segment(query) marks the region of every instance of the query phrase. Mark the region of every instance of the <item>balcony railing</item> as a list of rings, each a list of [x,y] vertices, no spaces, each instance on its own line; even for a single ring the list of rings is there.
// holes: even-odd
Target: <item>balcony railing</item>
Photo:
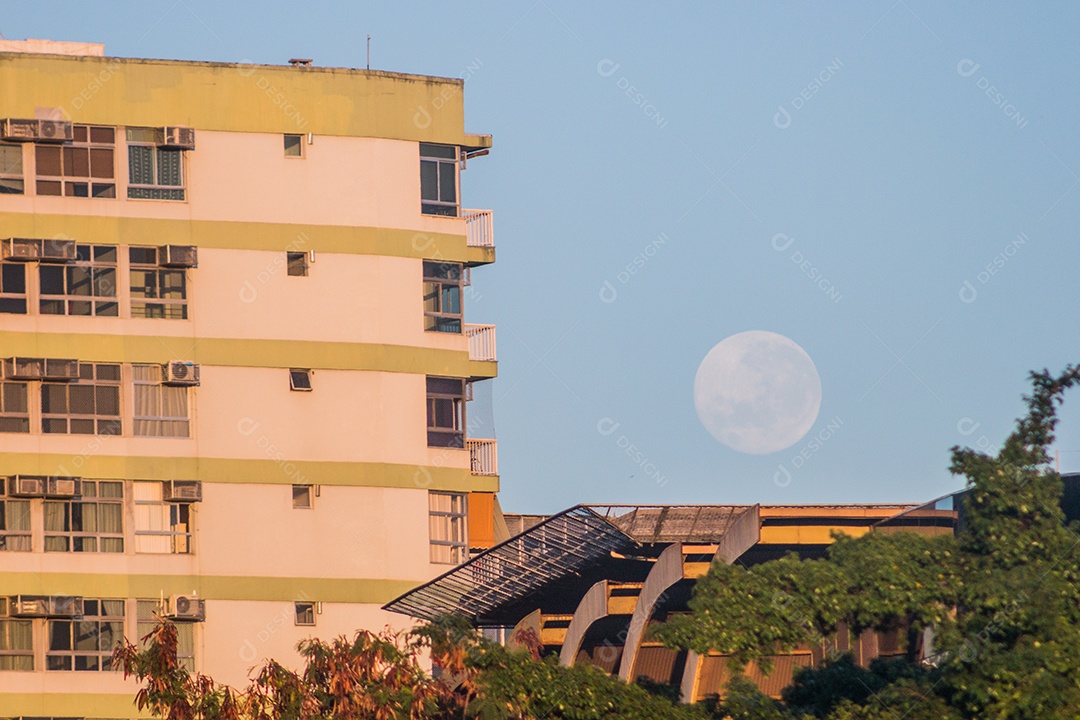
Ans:
[[[469,359],[477,361],[496,361],[496,348],[495,325],[465,324],[465,331],[469,344]]]
[[[470,453],[471,471],[473,475],[493,476],[498,474],[497,449],[497,441],[493,439],[466,439],[465,444]]]
[[[461,213],[466,222],[466,237],[468,246],[494,248],[493,230],[493,211],[489,210],[462,209]]]

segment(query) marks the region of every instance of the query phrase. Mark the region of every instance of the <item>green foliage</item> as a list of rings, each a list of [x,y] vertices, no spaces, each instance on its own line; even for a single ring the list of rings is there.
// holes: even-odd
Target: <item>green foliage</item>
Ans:
[[[1063,524],[1061,478],[1049,468],[1048,446],[1052,441],[1063,393],[1080,381],[1080,368],[1069,366],[1056,378],[1047,371],[1032,373],[1033,394],[1025,397],[1029,409],[996,455],[953,447],[951,470],[969,480],[958,536],[928,539],[911,533],[872,533],[857,539],[839,538],[824,560],[800,561],[795,555],[749,568],[716,564],[696,586],[690,615],[678,617],[654,634],[671,646],[729,653],[736,665],[821,641],[845,622],[855,633],[867,628],[884,629],[897,622],[935,630],[938,653],[930,669],[903,663],[866,671],[841,660],[801,674],[785,696],[788,718],[803,712],[836,720],[866,720],[882,717],[985,718],[1076,718],[1080,710],[1080,534]]]

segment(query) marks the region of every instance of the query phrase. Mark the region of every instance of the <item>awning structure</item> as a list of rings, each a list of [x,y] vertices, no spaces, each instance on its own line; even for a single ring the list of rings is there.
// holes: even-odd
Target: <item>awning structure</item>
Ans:
[[[583,581],[617,556],[656,556],[650,546],[675,542],[717,542],[732,524],[750,506],[651,506],[579,505],[549,517],[538,524],[388,603],[383,609],[427,620],[448,614],[460,615],[479,625],[495,625],[503,622],[504,611],[566,580]]]

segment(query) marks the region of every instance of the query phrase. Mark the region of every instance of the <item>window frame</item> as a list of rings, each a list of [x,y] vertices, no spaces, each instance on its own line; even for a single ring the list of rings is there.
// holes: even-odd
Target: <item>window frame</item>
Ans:
[[[134,509],[133,533],[135,554],[146,555],[193,555],[194,513],[190,503],[171,502],[164,499],[164,485],[159,481],[137,481],[132,482],[132,505]],[[140,529],[140,507],[158,508],[161,524],[169,528],[159,530],[150,528]],[[169,538],[169,551],[141,549],[140,538],[162,538]],[[155,499],[140,499],[140,490],[148,490],[152,484],[157,486]],[[152,513],[148,518],[151,526],[155,524]],[[166,511],[168,515],[168,521],[164,523]]]
[[[0,552],[33,552],[33,509],[30,498],[8,498],[6,483],[1,483],[5,486],[0,489]],[[25,527],[12,528],[11,518],[16,517],[24,520]],[[12,539],[19,539],[15,544]],[[14,512],[17,507],[18,513]]]
[[[0,433],[30,434],[32,427],[30,411],[31,399],[29,382],[24,380],[0,380]],[[25,408],[21,411],[9,409],[9,404],[13,402],[11,396],[14,387],[22,387],[21,392]],[[20,430],[7,430],[9,421],[21,421],[26,429]]]
[[[459,217],[461,205],[460,179],[461,150],[458,146],[433,143],[419,143],[421,214],[435,216]],[[427,168],[434,168],[435,189],[435,197],[427,197],[425,174]],[[444,200],[443,183],[447,179],[444,174],[448,169],[453,185],[453,200]]]
[[[317,625],[317,621],[316,617],[317,613],[316,607],[318,603],[310,601],[294,601],[294,625],[300,627],[313,627]],[[310,622],[305,621],[310,616]]]
[[[118,128],[112,126],[90,125],[82,124],[73,126],[74,141],[60,145],[49,143],[35,143],[35,192],[36,196],[92,199],[117,199],[116,158]],[[111,153],[110,175],[97,177],[93,174],[95,168],[94,151],[101,152],[106,151]],[[42,155],[55,152],[59,152],[60,164],[60,175],[42,174]],[[74,158],[77,151],[86,151],[86,175],[69,174],[69,165],[74,166],[75,162]],[[95,130],[106,130],[112,133],[112,142],[96,141],[92,139]],[[59,184],[60,193],[42,192],[42,183]],[[85,186],[86,195],[80,195],[68,191],[78,186]],[[84,133],[85,140],[79,140],[80,133]],[[99,186],[105,194],[97,194]],[[107,182],[94,182],[101,179]]]
[[[35,648],[35,628],[32,620],[8,617],[10,599],[5,596],[0,596],[0,671],[31,672],[35,670],[36,663]],[[12,648],[13,640],[11,629],[16,626],[21,626],[27,630],[24,634],[29,641],[29,648]],[[16,667],[16,660],[20,659],[29,660],[28,667]],[[12,660],[11,667],[6,667],[8,658]]]
[[[309,368],[289,368],[289,374],[290,390],[296,392],[313,392],[313,387],[312,378],[313,374],[313,370]]]
[[[123,555],[125,551],[124,517],[126,509],[123,481],[115,480],[83,479],[80,484],[81,496],[77,498],[57,499],[48,498],[43,501],[42,508],[44,524],[44,553]],[[117,532],[107,532],[101,529],[102,506],[119,506],[120,527]],[[92,532],[74,528],[75,506],[79,506],[79,513],[84,514],[91,505],[96,529]],[[65,530],[49,530],[48,525],[49,517],[48,506],[64,506]],[[119,486],[120,495],[103,496],[101,492],[103,484]],[[55,541],[59,539],[67,540],[66,547],[62,549],[49,548],[50,540]],[[93,540],[94,549],[77,549],[81,541]],[[119,541],[107,543],[117,549],[105,550],[106,541]]]
[[[122,365],[118,363],[91,363],[79,362],[80,379],[71,381],[42,381],[40,390],[41,426],[41,435],[80,435],[115,436],[122,435],[124,408],[121,388],[122,382]],[[91,386],[94,406],[94,413],[72,412],[72,390]],[[117,411],[115,415],[96,412],[101,400],[100,390],[115,388]],[[64,388],[64,398],[65,412],[50,412],[46,410],[46,401],[47,389],[50,393],[59,388]],[[73,422],[92,422],[94,427],[93,432],[72,431]],[[116,379],[98,377],[100,370],[106,368],[116,368]],[[64,422],[65,431],[48,430],[50,422],[56,423],[60,421]]]
[[[115,646],[124,638],[127,612],[126,600],[121,598],[85,598],[83,602],[84,611],[82,617],[67,619],[49,618],[46,623],[45,671],[50,672],[108,672],[113,670],[112,657]],[[95,624],[94,635],[98,647],[93,650],[80,650],[76,647],[81,638],[86,625]],[[57,649],[53,647],[55,640],[54,631],[66,625],[70,647]],[[108,649],[101,648],[102,626],[110,626],[113,641]],[[70,658],[70,667],[50,667],[50,661],[55,658]],[[105,603],[120,603],[121,615],[105,613]],[[79,658],[93,658],[97,660],[96,667],[76,667]],[[98,606],[98,613],[86,612],[95,602]]]
[[[26,195],[26,179],[25,174],[26,164],[23,143],[13,143],[0,141],[0,195]],[[14,151],[10,154],[18,157],[18,172],[14,172],[5,162],[2,156],[7,150]],[[18,183],[21,187],[18,191],[8,190],[6,183]]]
[[[136,319],[173,320],[190,320],[188,290],[190,283],[187,268],[170,268],[161,266],[161,248],[156,246],[130,245],[128,249],[128,304],[130,317]],[[182,280],[179,292],[182,297],[162,297],[167,292],[175,292],[175,289],[165,290],[164,278],[179,276]],[[134,259],[136,254],[149,252],[153,251],[153,263]],[[153,295],[150,295],[150,287],[145,282],[146,275],[152,273],[154,277]],[[150,308],[160,306],[160,314],[150,314]],[[143,282],[136,283],[136,273],[143,274]],[[135,291],[137,287],[142,288],[142,294],[137,296]],[[171,308],[179,308],[179,314],[174,314]]]
[[[466,421],[466,399],[465,378],[426,376],[426,405],[427,443],[428,447],[463,448],[465,443]],[[450,409],[453,419],[451,425],[440,425],[440,415],[445,411],[445,403],[450,403]],[[448,386],[450,382],[460,383],[460,391],[449,392]]]
[[[458,565],[467,560],[469,556],[468,523],[468,494],[442,491],[428,491],[429,540],[430,560],[431,564]],[[450,498],[450,510],[444,510],[436,507],[436,498]],[[445,531],[437,538],[436,529],[445,526]]]
[[[190,439],[192,430],[191,395],[190,386],[170,386],[163,382],[161,365],[141,363],[132,363],[131,368],[132,420],[132,433],[134,437]],[[166,395],[171,394],[182,399],[185,415],[139,415],[142,393],[152,392],[156,397],[152,401],[162,414],[166,405]],[[183,434],[166,434],[163,429],[178,426],[183,428]],[[140,377],[142,370],[154,377],[150,379]],[[160,427],[163,432],[149,432],[153,427]]]
[[[135,598],[136,610],[135,614],[137,643],[140,649],[146,649],[147,644],[143,639],[159,625],[159,616],[163,611],[162,601],[158,599]],[[189,672],[196,672],[196,646],[195,627],[199,623],[185,622],[173,622],[177,635],[177,659],[180,665]],[[185,643],[190,647],[190,651],[185,648]]]
[[[310,484],[292,484],[292,509],[314,510],[315,486]],[[303,502],[303,495],[297,491],[306,492],[306,504],[298,504],[298,501]]]
[[[38,274],[38,294],[37,309],[39,315],[119,317],[119,300],[118,293],[120,245],[102,245],[76,244],[76,251],[79,258],[73,262],[61,264],[39,263]],[[82,269],[88,273],[88,278],[90,294],[82,295],[72,293],[74,270]],[[59,271],[62,275],[63,294],[45,293],[45,274]],[[46,303],[60,303],[63,312],[46,311]],[[88,305],[89,312],[71,312],[77,302]],[[111,251],[115,257],[112,262],[99,260],[99,254],[106,254]],[[111,281],[103,279],[99,288],[99,278],[107,278],[111,272]],[[104,288],[105,294],[97,294],[98,290]]]
[[[310,265],[309,258],[309,253],[296,251],[286,251],[286,264],[287,276],[294,277],[308,277]],[[299,270],[299,272],[294,272],[294,270]]]
[[[9,314],[28,315],[30,310],[29,293],[29,264],[24,262],[0,261],[0,314]],[[22,291],[10,290],[9,287],[12,281],[10,278],[16,274],[12,270],[22,269]],[[5,301],[22,303],[22,311],[3,309]]]
[[[283,157],[290,159],[304,159],[306,156],[304,138],[304,134],[287,133],[283,133]],[[289,138],[295,138],[296,140],[298,151],[296,154],[290,154]]]
[[[454,334],[464,334],[464,316],[463,299],[465,283],[465,268],[463,263],[447,262],[439,262],[423,260],[423,281],[424,331]],[[449,291],[450,297],[449,304],[456,302],[456,311],[447,309],[448,300],[445,294]],[[433,306],[429,308],[429,301]]]
[[[187,175],[186,166],[186,149],[169,147],[162,145],[161,128],[127,127],[125,133],[127,152],[128,170],[127,199],[174,202],[187,202],[186,186]],[[150,160],[154,183],[139,183],[133,181],[132,152],[134,148],[147,148],[151,149]],[[163,153],[179,153],[179,184],[169,185],[161,183],[161,170],[160,163]]]

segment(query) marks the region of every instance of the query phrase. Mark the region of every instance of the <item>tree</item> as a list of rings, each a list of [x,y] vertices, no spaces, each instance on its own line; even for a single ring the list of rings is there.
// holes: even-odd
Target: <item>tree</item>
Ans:
[[[1062,478],[1050,468],[1048,446],[1052,443],[1062,394],[1080,381],[1080,368],[1070,365],[1057,377],[1046,371],[1031,373],[1032,393],[1025,397],[1027,411],[996,455],[953,447],[951,471],[968,479],[961,530],[953,537],[927,539],[907,532],[889,536],[873,532],[859,539],[839,537],[824,560],[801,560],[795,555],[749,568],[716,564],[696,586],[689,615],[675,618],[656,634],[669,645],[703,651],[711,649],[730,654],[735,667],[829,636],[843,622],[854,631],[906,624],[915,630],[934,628],[940,653],[932,667],[910,665],[870,693],[835,676],[844,660],[798,674],[794,692],[785,696],[791,712],[799,703],[798,691],[815,684],[831,695],[825,707],[811,706],[808,711],[835,719],[873,718],[918,711],[916,717],[1011,718],[1075,718],[1080,707],[1080,559],[1080,534],[1065,525],[1061,506]]]

